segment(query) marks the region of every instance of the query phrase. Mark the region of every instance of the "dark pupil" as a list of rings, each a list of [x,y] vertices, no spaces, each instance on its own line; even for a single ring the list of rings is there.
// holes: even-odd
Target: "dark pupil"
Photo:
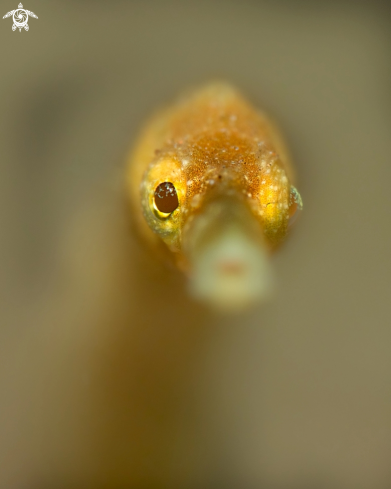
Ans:
[[[171,213],[178,207],[179,203],[177,194],[176,190],[174,186],[171,182],[162,182],[156,189],[154,193],[154,198],[155,204],[157,208],[160,212],[167,213]]]

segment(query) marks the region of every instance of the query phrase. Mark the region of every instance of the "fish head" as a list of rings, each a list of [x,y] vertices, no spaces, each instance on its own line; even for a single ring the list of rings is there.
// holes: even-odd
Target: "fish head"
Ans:
[[[141,202],[144,216],[150,228],[167,246],[176,258],[178,266],[188,274],[193,294],[226,309],[228,304],[234,308],[253,302],[260,297],[266,297],[273,281],[268,256],[284,239],[293,216],[301,206],[300,196],[291,183],[280,157],[271,146],[233,125],[228,127],[226,121],[213,131],[205,130],[196,135],[171,140],[157,155],[146,171],[141,186]]]

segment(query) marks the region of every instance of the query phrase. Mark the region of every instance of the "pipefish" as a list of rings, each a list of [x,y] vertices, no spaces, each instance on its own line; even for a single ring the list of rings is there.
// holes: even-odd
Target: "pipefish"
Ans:
[[[214,82],[179,98],[172,106],[158,112],[145,127],[129,159],[127,170],[127,192],[137,225],[146,242],[174,263],[188,278],[190,294],[217,308],[226,310],[240,309],[266,297],[272,288],[273,278],[269,256],[284,240],[298,210],[302,210],[302,200],[295,186],[293,169],[280,133],[265,114],[253,108],[241,94],[228,83]]]

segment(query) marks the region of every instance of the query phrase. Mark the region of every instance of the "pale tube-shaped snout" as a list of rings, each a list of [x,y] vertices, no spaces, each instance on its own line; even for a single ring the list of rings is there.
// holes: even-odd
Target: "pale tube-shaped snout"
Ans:
[[[207,203],[200,214],[196,215],[184,228],[183,241],[183,248],[190,265],[189,270],[190,292],[194,297],[207,303],[216,309],[229,312],[243,309],[252,304],[266,300],[271,294],[274,283],[274,277],[270,262],[269,250],[264,239],[261,225],[245,203],[238,199],[230,197],[220,197]]]

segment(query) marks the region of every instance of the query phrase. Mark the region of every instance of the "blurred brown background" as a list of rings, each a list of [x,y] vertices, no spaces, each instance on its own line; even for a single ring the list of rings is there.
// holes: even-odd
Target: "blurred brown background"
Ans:
[[[373,2],[247,1],[67,1],[26,0],[23,7],[36,13],[40,19],[29,19],[30,32],[11,32],[12,18],[0,22],[1,63],[0,162],[0,268],[0,487],[5,489],[163,487],[346,488],[379,489],[391,486],[391,313],[390,210],[391,206],[390,11],[385,4]],[[182,90],[217,77],[229,80],[279,121],[292,151],[305,208],[294,234],[274,259],[279,291],[271,303],[238,317],[214,316],[186,298],[181,277],[167,271],[143,249],[129,227],[121,188],[122,168],[144,118]],[[17,7],[18,0],[3,0],[1,16]]]

